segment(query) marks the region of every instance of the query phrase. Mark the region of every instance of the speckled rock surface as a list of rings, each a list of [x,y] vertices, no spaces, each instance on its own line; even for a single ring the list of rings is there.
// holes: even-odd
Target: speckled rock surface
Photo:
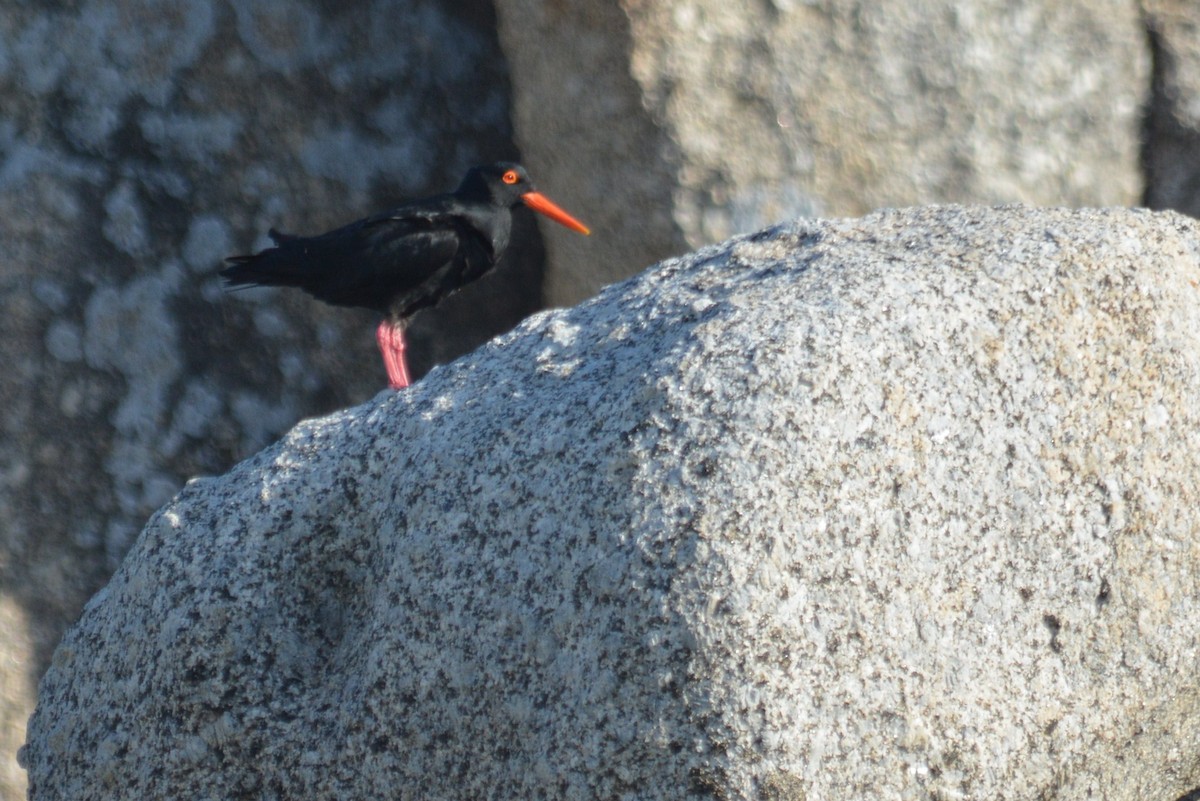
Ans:
[[[1200,228],[1176,214],[937,207],[783,226],[665,263],[575,309],[537,316],[468,359],[435,371],[416,387],[304,425],[224,477],[194,483],[151,520],[122,567],[64,639],[42,684],[26,753],[32,799],[365,798],[1085,799],[1172,799],[1200,783],[1200,296]]]
[[[0,364],[0,620],[22,630],[0,640],[0,799],[24,798],[24,788],[4,787],[33,702],[31,690],[66,627],[110,574],[151,514],[192,476],[223,472],[308,416],[361,402],[386,385],[369,314],[323,308],[298,293],[223,294],[215,275],[222,257],[262,243],[268,226],[316,232],[409,196],[451,188],[474,160],[512,155],[506,72],[489,4],[472,0],[373,0],[355,3],[188,0],[82,0],[74,3],[0,3]],[[512,324],[536,303],[540,254],[536,245],[477,290],[498,316],[468,306],[439,316],[446,350],[432,351],[427,316],[414,348],[419,368],[454,355]]]
[[[623,0],[599,10],[593,0],[497,0],[501,37],[513,70],[516,131],[523,150],[547,165],[547,176],[573,206],[589,210],[597,231],[616,234],[585,245],[566,236],[549,237],[548,298],[555,304],[572,303],[651,262],[681,239],[695,247],[795,216],[863,214],[878,207],[938,202],[1021,202],[1056,205],[1131,205],[1142,198],[1142,113],[1150,92],[1151,52],[1139,6],[1125,0],[915,0],[776,0],[745,4],[716,0]]]

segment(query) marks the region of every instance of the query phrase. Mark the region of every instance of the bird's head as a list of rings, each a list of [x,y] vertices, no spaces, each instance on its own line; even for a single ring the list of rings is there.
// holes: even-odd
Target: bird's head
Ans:
[[[468,171],[456,194],[484,195],[490,202],[502,207],[513,207],[521,203],[563,225],[585,235],[590,234],[590,229],[535,189],[527,172],[521,165],[511,162],[498,162],[493,164],[475,167]]]

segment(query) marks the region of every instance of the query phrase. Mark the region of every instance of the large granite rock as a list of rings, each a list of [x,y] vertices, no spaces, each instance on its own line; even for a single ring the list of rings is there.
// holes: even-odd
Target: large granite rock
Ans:
[[[201,798],[593,798],[856,799],[861,798],[1172,799],[1200,782],[1200,289],[1200,227],[1178,215],[1142,212],[937,207],[780,226],[666,263],[578,308],[543,315],[407,390],[304,425],[222,478],[196,481],[151,520],[125,562],[62,642],[42,683],[25,753],[31,801]]]
[[[32,688],[64,630],[113,570],[147,519],[193,475],[221,472],[272,441],[302,418],[363,401],[385,385],[368,314],[324,309],[299,293],[223,294],[215,277],[221,257],[260,244],[270,224],[313,233],[403,198],[452,186],[475,160],[512,155],[506,74],[489,5],[484,1],[343,3],[189,0],[85,0],[73,3],[0,3],[0,379],[0,631],[0,686],[0,799],[25,798],[5,776],[21,774],[12,758],[33,705]],[[446,350],[433,351],[429,328],[417,332],[417,367],[454,356],[515,322],[539,302],[540,252],[535,243],[452,310],[438,314]]]
[[[918,0],[730,3],[726,0],[596,3],[591,0],[497,0],[501,37],[514,74],[514,107],[518,141],[572,208],[586,209],[602,237],[583,243],[551,234],[546,290],[552,304],[573,303],[686,243],[694,247],[797,215],[860,214],[882,206],[971,201],[1082,205],[1130,205],[1141,199],[1143,111],[1150,94],[1151,49],[1138,5],[1124,0],[1024,0],[1010,4],[979,0]]]

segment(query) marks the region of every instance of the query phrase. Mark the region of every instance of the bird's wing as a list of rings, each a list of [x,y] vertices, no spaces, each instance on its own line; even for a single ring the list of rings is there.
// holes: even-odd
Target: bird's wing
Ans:
[[[276,246],[252,255],[231,257],[222,275],[230,287],[265,285],[297,287],[323,301],[336,305],[364,307],[401,315],[431,304],[464,282],[463,277],[472,265],[491,261],[483,238],[448,195],[392,209],[314,237],[296,236],[271,231]]]
[[[402,208],[392,213],[377,215],[307,241],[308,257],[323,265],[319,275],[304,288],[320,299],[340,305],[380,307],[396,296],[412,292],[453,263],[461,245],[459,231],[452,220],[426,211],[415,213]]]

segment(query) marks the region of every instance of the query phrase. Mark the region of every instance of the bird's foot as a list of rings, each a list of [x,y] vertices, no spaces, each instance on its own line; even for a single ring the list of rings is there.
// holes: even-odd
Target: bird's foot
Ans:
[[[376,337],[388,376],[390,389],[401,389],[409,386],[411,382],[405,356],[406,344],[402,325],[393,323],[385,319],[377,328]]]

